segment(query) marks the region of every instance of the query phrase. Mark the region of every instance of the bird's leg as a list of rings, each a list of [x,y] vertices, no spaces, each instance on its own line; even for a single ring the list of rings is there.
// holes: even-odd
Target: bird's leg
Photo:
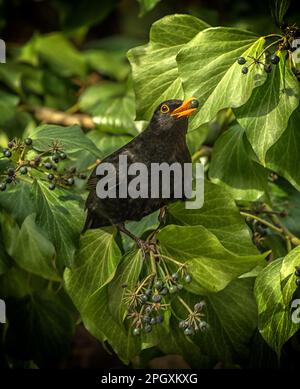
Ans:
[[[143,252],[144,257],[145,257],[145,253],[151,251],[155,253],[156,253],[156,250],[155,243],[151,242],[146,242],[148,241],[143,240],[132,233],[125,227],[124,223],[118,223],[117,225],[120,231],[127,235],[128,236],[136,242],[139,247]]]

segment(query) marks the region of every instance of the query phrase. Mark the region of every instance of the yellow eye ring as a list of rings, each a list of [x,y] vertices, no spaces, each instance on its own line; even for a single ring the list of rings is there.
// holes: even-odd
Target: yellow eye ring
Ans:
[[[167,113],[171,110],[170,109],[167,104],[163,104],[160,109],[161,112],[163,113]]]

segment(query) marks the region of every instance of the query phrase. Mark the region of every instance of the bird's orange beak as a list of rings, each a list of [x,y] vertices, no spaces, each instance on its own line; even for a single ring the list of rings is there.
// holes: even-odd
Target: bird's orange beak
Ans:
[[[183,101],[182,105],[175,109],[171,114],[171,115],[176,117],[177,118],[186,117],[184,116],[189,116],[198,109],[196,108],[190,108],[190,103],[193,101],[197,101],[197,99],[193,97],[192,97]]]

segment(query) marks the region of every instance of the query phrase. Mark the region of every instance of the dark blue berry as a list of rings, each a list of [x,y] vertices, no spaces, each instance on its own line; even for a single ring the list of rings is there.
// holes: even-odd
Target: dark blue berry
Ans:
[[[27,174],[28,170],[26,166],[22,166],[20,169],[20,173],[23,175]]]
[[[159,280],[155,282],[155,287],[157,290],[161,290],[163,286],[163,285],[162,281]]]
[[[50,172],[47,176],[48,180],[52,181],[54,179],[54,175],[51,173]]]
[[[13,148],[14,144],[14,142],[10,141],[7,146],[9,147],[7,148]]]
[[[154,317],[152,317],[150,323],[152,325],[156,324],[156,318]]]
[[[187,337],[188,336],[194,335],[194,331],[192,327],[187,327],[186,329],[185,327],[184,333]]]
[[[145,290],[145,295],[150,296],[152,294],[152,290],[149,288]]]
[[[194,309],[196,312],[200,312],[205,306],[206,305],[205,301],[201,301],[201,302],[195,304]]]
[[[13,181],[12,177],[8,176],[7,178],[6,176],[6,183],[9,184]]]
[[[296,276],[300,277],[300,267],[296,267],[295,274]]]
[[[249,70],[248,67],[243,67],[242,69],[242,73],[245,74],[247,74]]]
[[[25,140],[25,144],[29,146],[30,145],[32,144],[32,139],[30,138],[26,138]]]
[[[143,318],[143,322],[146,323],[148,323],[148,325],[151,321],[151,317],[147,315],[146,314]]]
[[[87,178],[86,174],[82,173],[80,173],[79,176],[80,179],[86,179]]]
[[[279,63],[280,59],[276,54],[272,54],[274,55],[271,55],[270,59],[271,63],[275,65]]]
[[[68,178],[67,183],[70,187],[71,186],[74,184],[74,178],[70,177],[72,178]]]
[[[9,158],[13,155],[12,154],[10,150],[5,150],[4,154],[5,156],[5,157]]]
[[[140,296],[141,303],[143,303],[147,302],[148,298],[148,296],[144,294]]]
[[[34,160],[36,163],[40,163],[41,161],[41,157],[38,155],[37,154],[34,158]]]
[[[195,99],[191,101],[189,105],[189,108],[198,108],[199,106],[199,101]]]
[[[183,285],[181,284],[177,284],[177,290],[179,291],[183,289]]]
[[[168,290],[165,286],[160,292],[161,296],[162,294],[163,296],[168,294]]]
[[[192,278],[191,275],[187,274],[185,277],[185,282],[187,283],[191,283],[192,282]]]
[[[201,321],[201,323],[199,325],[200,331],[204,332],[208,330],[209,328],[209,326],[207,322],[203,321]]]
[[[160,302],[162,300],[162,296],[159,294],[154,294],[152,297],[152,301],[156,303]]]
[[[54,190],[55,188],[55,184],[54,183],[50,183],[48,187],[50,190]]]
[[[134,328],[133,331],[133,335],[136,336],[140,335],[140,329],[138,328]]]
[[[52,160],[56,163],[60,162],[59,161],[59,154],[55,154],[52,156]]]
[[[62,160],[66,159],[67,155],[63,152],[62,151],[59,155],[59,158]]]
[[[146,333],[148,333],[152,331],[152,326],[150,324],[146,324],[144,327],[145,334]]]
[[[179,328],[183,329],[187,327],[188,325],[188,323],[184,320],[183,320],[179,322]]]
[[[242,65],[246,63],[246,59],[243,57],[239,57],[237,61],[239,65]]]
[[[300,278],[297,278],[296,281],[296,285],[299,286],[300,286]]]
[[[48,170],[52,169],[53,165],[49,162],[46,162],[44,165],[44,167]]]
[[[174,281],[177,281],[179,277],[178,274],[179,273],[173,273],[172,276],[171,276]]]
[[[158,315],[156,318],[156,323],[158,324],[162,323],[164,318],[163,317],[162,315]]]
[[[15,170],[13,168],[9,168],[7,172],[7,175],[11,177],[13,177],[15,174]]]
[[[145,312],[148,316],[152,311],[152,307],[151,306],[147,306],[145,310]]]
[[[267,73],[271,73],[272,69],[272,65],[270,64],[265,64],[264,67],[264,71]]]
[[[0,191],[5,191],[6,187],[6,185],[4,182],[0,184]]]

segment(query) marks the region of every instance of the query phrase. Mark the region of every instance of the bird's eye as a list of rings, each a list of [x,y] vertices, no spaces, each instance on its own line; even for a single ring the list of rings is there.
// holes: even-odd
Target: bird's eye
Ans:
[[[169,105],[163,104],[160,109],[161,112],[164,113],[168,113],[170,110],[171,109],[167,106]]]

